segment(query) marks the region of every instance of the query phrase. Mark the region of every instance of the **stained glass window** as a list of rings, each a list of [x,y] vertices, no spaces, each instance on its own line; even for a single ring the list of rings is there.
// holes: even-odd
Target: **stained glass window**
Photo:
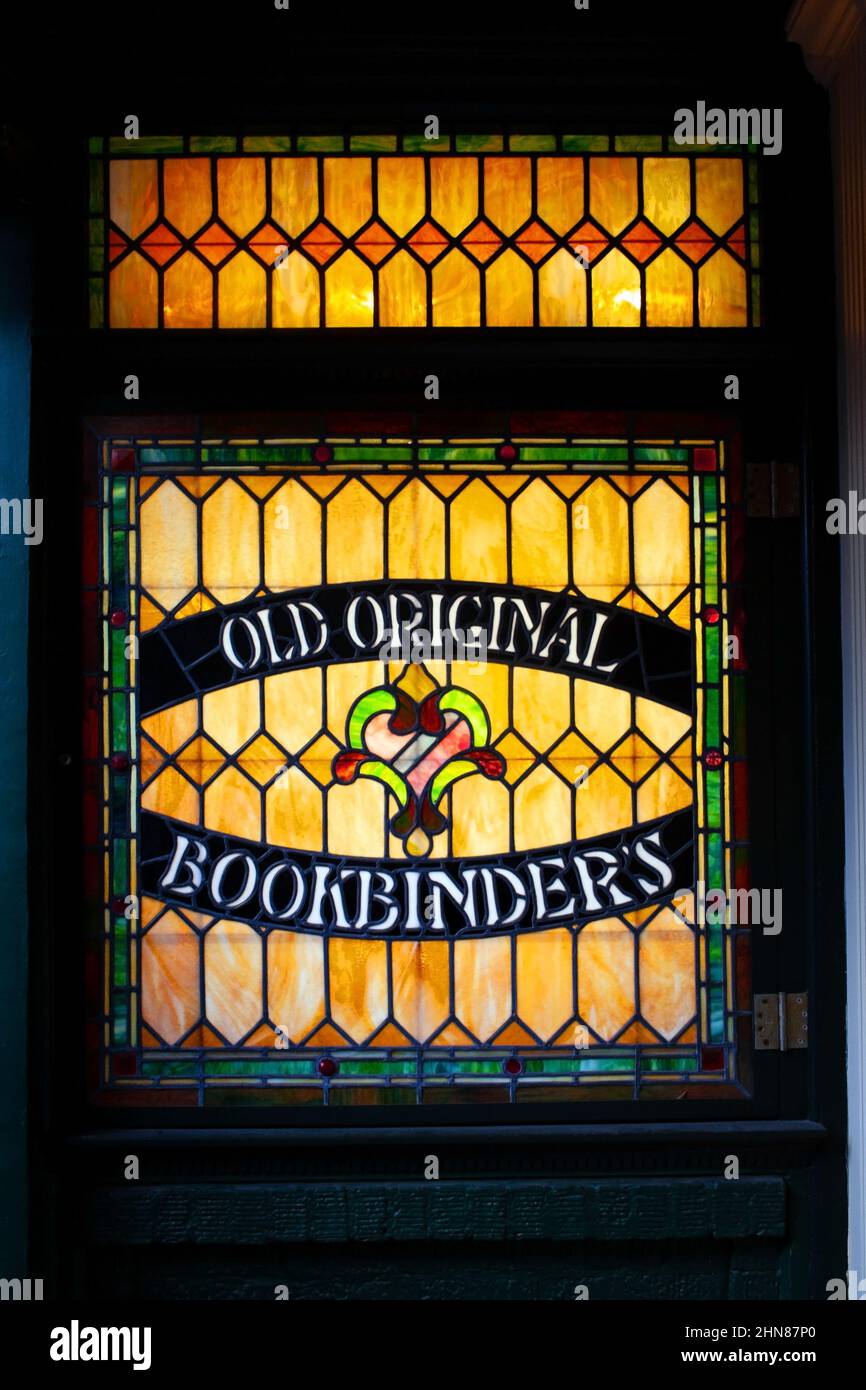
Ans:
[[[742,668],[738,655],[741,488],[736,439],[674,436],[661,437],[341,438],[99,437],[87,469],[85,623],[88,638],[85,737],[91,1083],[104,1099],[126,1104],[423,1103],[742,1095],[749,1084],[747,931],[705,898],[747,884]]]
[[[663,136],[402,136],[366,136],[94,138],[91,142],[90,233],[90,325],[122,329],[475,327],[618,328],[743,328],[760,323],[757,157],[741,147],[680,146]]]

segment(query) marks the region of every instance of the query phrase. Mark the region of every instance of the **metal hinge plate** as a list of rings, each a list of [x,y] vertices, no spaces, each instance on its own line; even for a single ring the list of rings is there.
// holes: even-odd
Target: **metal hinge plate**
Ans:
[[[783,1051],[806,1048],[808,1044],[808,992],[760,994],[754,995],[754,1029],[756,1050],[770,1050]]]

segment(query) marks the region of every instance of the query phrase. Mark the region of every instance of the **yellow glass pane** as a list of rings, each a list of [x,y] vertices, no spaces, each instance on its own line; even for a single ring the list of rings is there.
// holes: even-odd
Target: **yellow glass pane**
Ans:
[[[433,267],[432,276],[433,327],[452,327],[477,326],[480,322],[480,289],[479,270],[463,253],[455,248]]]
[[[340,233],[348,237],[370,219],[372,211],[372,176],[370,158],[324,159],[324,196],[325,216]]]
[[[508,327],[531,326],[533,322],[533,279],[531,267],[512,250],[507,250],[485,270],[486,288],[486,324],[491,327]]]
[[[183,1037],[200,1018],[201,1008],[199,981],[199,937],[176,912],[169,911],[145,933],[142,942],[142,1014],[147,1023],[165,1042],[173,1044]]]
[[[537,767],[514,788],[514,846],[516,850],[532,849],[565,843],[572,838],[572,790],[566,782],[544,765]]]
[[[521,934],[517,940],[517,1012],[520,1019],[538,1035],[542,1042],[552,1039],[574,1013],[573,984],[573,934],[565,929]]]
[[[443,500],[420,480],[412,479],[390,502],[388,513],[388,572],[393,578],[430,579],[443,578],[445,574],[445,506]]]
[[[663,610],[670,606],[690,581],[690,519],[688,502],[680,493],[660,479],[650,484],[633,503],[633,515],[635,583],[650,602]]]
[[[698,158],[695,162],[696,190],[696,209],[698,217],[717,235],[722,235],[731,229],[732,225],[743,217],[744,209],[743,182],[743,165],[741,159],[712,158]]]
[[[550,158],[540,158],[537,163],[537,205],[539,215],[549,227],[560,235],[567,233],[581,220],[584,208],[583,160],[568,157]]]
[[[425,162],[423,157],[385,158],[377,160],[377,185],[378,213],[385,224],[399,236],[405,236],[423,219],[425,210]]]
[[[452,854],[458,858],[475,855],[507,853],[510,849],[509,838],[509,793],[506,785],[477,776],[470,776],[455,782],[451,792]]]
[[[324,941],[314,935],[273,929],[266,937],[268,1011],[271,1021],[293,1042],[300,1043],[325,1016],[324,983]]]
[[[332,854],[379,858],[386,855],[385,841],[386,801],[384,787],[370,779],[359,777],[357,781],[347,786],[332,785],[327,792],[327,851]],[[397,808],[393,799],[387,813],[392,814]]]
[[[457,940],[454,945],[455,1011],[458,1021],[481,1041],[486,1041],[506,1023],[512,1012],[511,967],[511,940],[507,937],[491,937],[472,940]]]
[[[187,596],[197,583],[197,511],[192,499],[172,482],[165,481],[145,498],[140,509],[141,584],[164,609],[171,610]]]
[[[400,251],[379,270],[379,319],[381,327],[424,327],[427,321],[427,299],[426,278],[424,268],[408,252]]]
[[[637,193],[637,160],[631,157],[590,158],[590,194],[589,213],[605,231],[614,234],[621,232],[637,215],[638,204]]]
[[[647,155],[643,162],[644,215],[664,236],[672,236],[688,219],[691,211],[690,160],[683,158],[655,158]]]
[[[357,579],[374,580],[383,576],[384,514],[382,503],[372,491],[357,480],[352,480],[327,503],[327,583],[337,583]]]
[[[212,208],[211,161],[206,158],[167,158],[163,167],[163,185],[165,218],[184,238],[190,238],[210,220]]]
[[[665,753],[681,740],[691,729],[691,720],[688,714],[681,713],[657,702],[639,696],[636,701],[636,722],[639,728],[653,744]]]
[[[638,819],[642,821],[656,818],[687,807],[692,803],[693,795],[691,786],[680,774],[667,764],[663,763],[637,791],[637,807]]]
[[[451,577],[455,579],[471,579],[477,582],[508,582],[508,570],[506,510],[504,501],[480,479],[475,479],[452,501],[450,520],[450,543]]]
[[[395,941],[392,946],[393,1000],[394,1017],[413,1039],[423,1044],[445,1023],[450,1011],[450,948],[446,942],[424,940],[419,942]]]
[[[698,300],[700,325],[704,327],[745,327],[747,323],[746,294],[746,271],[725,250],[718,250],[698,270],[699,284]]]
[[[292,251],[282,257],[274,269],[272,313],[274,328],[314,328],[320,325],[320,295],[318,269],[309,260],[298,252]]]
[[[530,160],[526,158],[504,157],[489,157],[483,160],[484,192],[484,215],[499,230],[507,235],[513,234],[530,218],[532,205],[531,170]]]
[[[514,584],[559,589],[568,585],[568,519],[566,502],[545,482],[537,478],[512,501],[512,569]]]
[[[262,1015],[262,939],[252,927],[236,921],[219,921],[204,936],[205,1011],[208,1022],[231,1043],[236,1043],[256,1026]]]
[[[110,173],[110,192],[109,203],[111,220],[130,238],[137,238],[156,220],[158,206],[157,193],[157,162],[151,159],[111,160]]]
[[[211,328],[213,320],[213,275],[211,270],[188,251],[166,269],[164,276],[164,321],[167,328]]]
[[[260,328],[266,325],[266,270],[251,256],[242,252],[229,260],[219,271],[219,286],[218,299],[220,327],[249,328]]]
[[[204,791],[204,824],[209,829],[259,842],[263,837],[262,814],[262,797],[258,787],[236,767],[229,767]]]
[[[167,753],[172,753],[191,738],[198,728],[198,701],[193,699],[172,706],[142,720],[141,727],[151,740]]]
[[[265,163],[264,159],[245,157],[217,158],[217,195],[218,213],[221,220],[236,236],[245,236],[264,218],[266,209],[265,182]]]
[[[157,301],[157,271],[136,252],[132,252],[111,269],[110,276],[110,289],[109,296],[110,312],[109,323],[112,328],[142,329],[155,327],[157,323],[158,306]]]
[[[251,678],[204,694],[202,702],[204,732],[216,745],[227,753],[232,754],[251,739],[260,727],[261,705],[261,681]]]
[[[327,726],[329,731],[342,745],[346,737],[346,722],[350,708],[363,693],[382,684],[385,679],[384,662],[370,661],[330,664],[326,670]]]
[[[457,662],[452,663],[452,679],[454,684],[475,694],[487,711],[491,730],[490,741],[494,743],[510,722],[509,703],[510,671],[507,665],[493,661],[483,663]]]
[[[235,603],[253,592],[261,582],[259,563],[260,513],[257,501],[237,483],[229,478],[207,496],[202,506],[202,574],[204,584],[218,603]]]
[[[694,956],[695,947],[693,931],[671,910],[663,909],[642,930],[639,941],[640,993],[641,1012],[651,1026],[666,1039],[674,1038],[694,1016],[696,1006]]]
[[[141,792],[141,804],[144,809],[192,824],[198,824],[200,817],[200,805],[199,794],[191,782],[173,767],[168,767]]]
[[[628,503],[613,486],[599,478],[579,494],[572,506],[573,582],[586,596],[612,603],[630,581],[629,528]]]
[[[297,481],[289,480],[264,503],[264,561],[266,586],[275,591],[318,584],[322,579],[321,502]]]
[[[634,937],[626,925],[617,919],[605,919],[585,925],[578,935],[578,1012],[592,1030],[604,1040],[610,1040],[630,1019],[635,1012]]]
[[[647,326],[652,327],[691,327],[693,322],[693,269],[669,247],[646,268],[646,298]]]
[[[574,713],[576,729],[601,752],[606,752],[625,734],[631,722],[631,697],[628,692],[583,679],[574,679],[573,684]]]
[[[569,675],[517,665],[513,669],[513,722],[520,735],[536,752],[544,753],[562,736],[571,723],[571,681]]]
[[[539,316],[541,325],[547,327],[584,327],[587,321],[587,273],[574,254],[562,247],[539,268]]]
[[[328,954],[331,1013],[335,1023],[342,1028],[358,1043],[363,1043],[388,1015],[388,972],[387,945],[384,941],[354,940],[336,937],[328,941]]]
[[[324,847],[323,816],[323,790],[297,766],[282,771],[266,792],[266,837],[268,842],[299,850],[322,851]]]
[[[295,753],[307,745],[320,730],[323,723],[322,674],[320,669],[311,667],[279,673],[264,679],[265,726],[269,735],[290,753]]]
[[[478,169],[477,160],[473,158],[441,158],[433,157],[430,162],[431,210],[433,219],[452,236],[457,236],[469,226],[478,215]]]
[[[345,251],[325,271],[325,306],[326,322],[329,327],[372,327],[374,302],[372,271],[352,251]]]
[[[575,821],[575,839],[582,840],[604,834],[609,830],[627,826],[633,823],[633,806],[632,791],[628,782],[613,769],[605,765],[600,765],[591,770],[575,788],[574,797]]]
[[[297,237],[316,221],[318,214],[318,161],[313,157],[275,158],[271,161],[271,201],[272,213],[276,223],[292,237]]]
[[[641,296],[639,271],[637,266],[619,251],[614,249],[593,264],[591,271],[593,322],[596,327],[638,327],[640,323]]]

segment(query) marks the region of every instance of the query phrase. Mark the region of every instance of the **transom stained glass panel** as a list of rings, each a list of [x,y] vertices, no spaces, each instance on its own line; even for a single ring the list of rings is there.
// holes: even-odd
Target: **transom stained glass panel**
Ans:
[[[87,680],[85,732],[93,1087],[106,1099],[146,1104],[420,1102],[740,1094],[745,1083],[748,987],[743,934],[724,912],[704,913],[704,894],[746,884],[742,695],[736,648],[739,481],[731,451],[722,439],[319,439],[273,441],[102,439],[87,527],[86,617],[94,663]]]
[[[91,140],[90,324],[115,328],[503,328],[720,328],[756,326],[760,321],[757,159],[737,147],[682,147],[661,136],[489,136],[423,137],[186,137]]]

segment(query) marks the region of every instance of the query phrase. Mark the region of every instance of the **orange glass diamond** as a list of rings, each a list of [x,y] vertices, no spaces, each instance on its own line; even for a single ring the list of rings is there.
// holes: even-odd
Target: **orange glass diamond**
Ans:
[[[417,229],[409,239],[409,245],[416,255],[428,263],[434,261],[448,244],[448,238],[431,221],[427,220]]]
[[[342,247],[343,241],[328,225],[318,221],[303,238],[301,244],[306,253],[322,265],[326,264]]]
[[[634,259],[642,263],[652,256],[661,244],[661,237],[645,220],[641,220],[622,238],[621,245]]]
[[[379,222],[375,221],[355,238],[355,247],[370,261],[377,264],[385,257],[396,244],[396,240],[388,230]]]
[[[233,251],[237,244],[236,240],[228,230],[221,224],[214,221],[205,228],[196,239],[194,244],[197,250],[213,265],[218,266]]]
[[[267,266],[272,266],[278,255],[280,248],[287,248],[290,239],[275,226],[269,222],[263,225],[249,240],[250,250]]]
[[[501,245],[503,239],[497,231],[483,219],[480,219],[467,230],[461,239],[462,247],[477,261],[483,264],[494,254]]]
[[[516,239],[516,244],[527,257],[536,263],[542,259],[555,244],[555,239],[540,222],[536,220],[530,223],[520,234]]]
[[[678,234],[675,240],[677,247],[694,262],[700,261],[714,245],[714,240],[701,226],[697,221],[693,220]]]
[[[578,252],[587,262],[591,263],[604,251],[609,244],[610,239],[597,224],[590,220],[584,220],[567,240],[576,256]]]
[[[141,243],[143,250],[154,260],[160,264],[164,264],[173,257],[181,245],[180,239],[172,232],[164,222],[160,222]]]

